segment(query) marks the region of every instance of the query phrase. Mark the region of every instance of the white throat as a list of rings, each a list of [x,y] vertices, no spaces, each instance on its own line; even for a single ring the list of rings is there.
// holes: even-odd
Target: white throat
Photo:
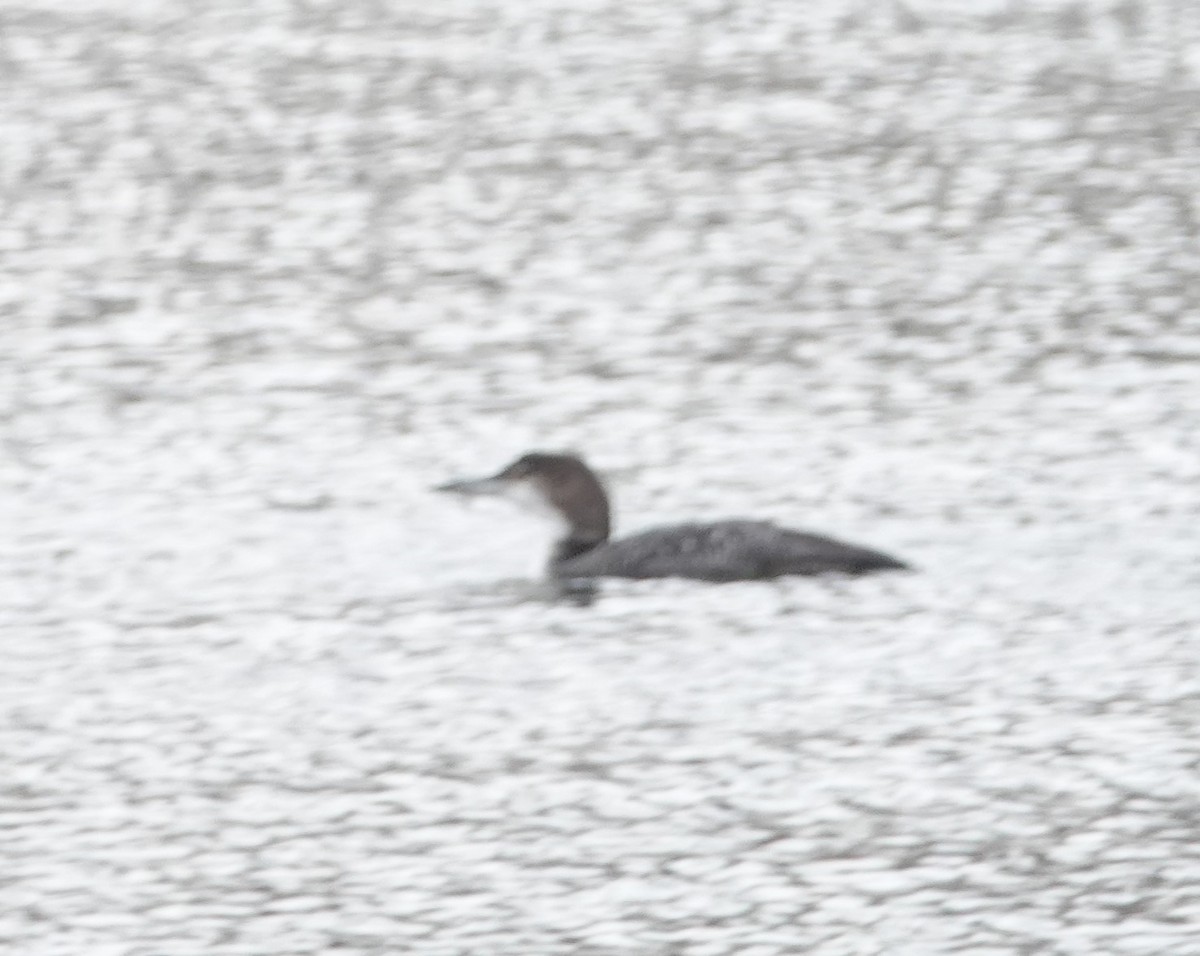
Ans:
[[[522,511],[537,519],[538,523],[554,535],[556,540],[568,535],[571,529],[570,523],[562,513],[547,500],[535,481],[514,481],[505,492],[504,497],[516,504]]]

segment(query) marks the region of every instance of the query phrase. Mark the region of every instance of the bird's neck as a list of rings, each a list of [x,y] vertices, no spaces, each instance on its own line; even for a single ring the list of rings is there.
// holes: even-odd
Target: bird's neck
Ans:
[[[587,553],[604,543],[607,537],[594,535],[582,536],[572,533],[555,543],[548,567],[548,576],[558,598],[572,604],[579,606],[589,606],[594,600],[598,592],[596,581],[589,579],[573,579],[565,576],[560,572],[563,563]]]
[[[586,553],[592,550],[604,542],[605,538],[592,534],[584,534],[573,530],[565,537],[556,542],[552,552],[550,564],[552,570],[562,563]]]

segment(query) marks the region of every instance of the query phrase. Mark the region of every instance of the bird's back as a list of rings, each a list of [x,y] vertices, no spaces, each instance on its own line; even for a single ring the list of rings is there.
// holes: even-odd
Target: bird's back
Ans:
[[[883,553],[819,535],[787,529],[765,521],[729,520],[704,524],[682,524],[653,529],[601,545],[581,555],[557,563],[553,570],[559,578],[617,577],[635,579],[673,577],[713,581],[729,581],[773,578],[783,575],[809,575],[832,572],[857,574],[877,570],[906,568],[902,562]]]

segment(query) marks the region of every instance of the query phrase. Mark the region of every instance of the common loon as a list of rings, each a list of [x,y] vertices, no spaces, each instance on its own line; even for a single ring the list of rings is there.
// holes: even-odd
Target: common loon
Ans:
[[[567,454],[533,452],[521,456],[494,476],[449,482],[433,490],[471,496],[524,493],[562,518],[567,532],[553,547],[547,571],[562,593],[579,595],[592,593],[586,581],[599,577],[640,579],[674,577],[716,582],[775,578],[784,575],[812,575],[830,572],[853,574],[909,567],[904,562],[884,553],[815,534],[788,529],[764,520],[733,519],[707,523],[686,523],[651,529],[619,540],[609,540],[611,523],[609,499],[598,477],[580,458]]]

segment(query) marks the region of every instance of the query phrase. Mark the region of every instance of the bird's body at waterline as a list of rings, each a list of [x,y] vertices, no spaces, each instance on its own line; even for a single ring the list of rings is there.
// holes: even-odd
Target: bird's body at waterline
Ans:
[[[551,571],[564,577],[595,577],[648,578],[677,577],[719,582],[773,578],[786,575],[812,575],[830,572],[856,574],[877,570],[906,568],[905,564],[880,552],[814,534],[792,530],[767,521],[733,519],[707,523],[688,523],[657,528],[601,544],[579,555],[556,561]]]
[[[561,518],[567,531],[554,547],[547,570],[551,578],[562,583],[604,577],[640,579],[674,577],[716,582],[767,579],[788,575],[812,575],[826,573],[860,574],[873,571],[906,569],[908,565],[882,552],[819,535],[785,528],[768,521],[738,519],[665,526],[609,541],[611,522],[609,499],[599,479],[581,459],[567,454],[527,453],[492,477],[451,482],[435,489],[465,495],[526,494]]]

